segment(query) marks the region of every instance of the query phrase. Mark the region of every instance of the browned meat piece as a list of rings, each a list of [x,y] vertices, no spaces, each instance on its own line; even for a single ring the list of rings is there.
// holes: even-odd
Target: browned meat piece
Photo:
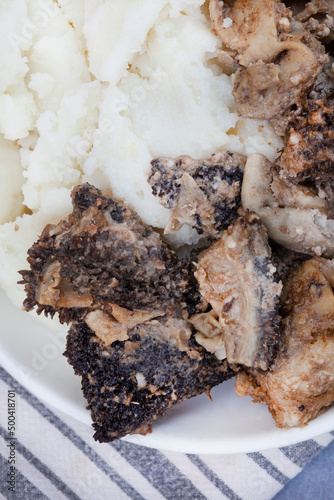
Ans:
[[[178,260],[174,252],[161,241],[159,235],[141,221],[138,216],[125,205],[104,196],[95,188],[87,184],[75,188],[72,194],[73,212],[66,221],[62,221],[57,225],[50,225],[45,228],[39,240],[28,252],[31,271],[21,272],[26,284],[27,298],[24,305],[28,311],[36,306],[39,313],[43,311],[52,314],[59,310],[61,321],[68,321],[80,314],[80,308],[91,307],[95,304],[103,305],[116,304],[123,307],[148,311],[175,312],[183,307],[185,294],[188,290],[188,274],[187,264]],[[76,308],[73,312],[68,308]]]
[[[256,214],[248,214],[238,219],[236,223],[223,233],[222,237],[200,255],[195,275],[199,283],[200,292],[212,307],[211,311],[193,316],[189,319],[200,333],[195,336],[198,342],[212,352],[216,352],[218,356],[224,358],[226,348],[226,357],[229,363],[236,363],[265,370],[269,368],[274,358],[279,339],[278,330],[279,319],[278,304],[281,291],[281,284],[275,277],[275,268],[271,262],[271,252],[268,242],[267,233]]]
[[[248,157],[245,168],[242,189],[242,203],[244,208],[256,213],[266,227],[269,235],[274,241],[291,250],[309,255],[323,255],[329,257],[334,257],[334,221],[329,219],[324,197],[319,194],[317,190],[307,186],[292,184],[289,180],[282,179],[271,163],[263,155],[253,154]]]
[[[75,322],[68,335],[65,354],[76,373],[82,377],[82,390],[88,402],[94,424],[95,433],[94,438],[101,442],[109,442],[131,433],[140,433],[145,434],[150,431],[151,424],[168,409],[184,400],[210,390],[214,386],[231,377],[234,373],[228,366],[226,361],[222,362],[197,344],[193,337],[190,325],[181,320],[161,318],[137,326],[131,329],[126,340],[115,342],[110,345],[105,343],[83,322]]]
[[[271,58],[277,47],[278,41],[277,39],[279,32],[290,29],[290,23],[291,13],[282,2],[273,0],[231,0],[227,1],[215,0],[210,0],[210,15],[213,29],[221,39],[228,54],[239,62],[240,65],[246,67],[255,62],[261,59],[265,61]]]
[[[283,344],[271,371],[266,373],[252,372],[248,374],[244,373],[238,376],[236,384],[236,391],[239,396],[251,395],[255,402],[265,402],[279,427],[291,427],[304,425],[334,403],[334,262],[321,258],[313,258],[303,264],[297,272],[291,275],[282,295],[282,311],[284,318]]]
[[[319,63],[319,59],[303,43],[289,41],[284,43],[274,56],[270,62],[258,61],[245,68],[238,70],[235,80],[233,93],[237,110],[244,117],[271,120],[293,107],[301,108],[305,94],[310,89],[322,67]]]
[[[191,270],[193,265],[179,259],[160,239],[159,235],[146,225],[125,205],[103,196],[99,190],[87,184],[75,188],[72,193],[73,212],[66,221],[45,228],[39,240],[29,251],[30,271],[21,271],[27,294],[25,308],[29,310],[36,306],[39,313],[59,314],[61,321],[71,323],[65,354],[77,374],[81,375],[83,392],[88,401],[94,423],[95,438],[101,441],[111,441],[129,433],[148,432],[153,421],[178,402],[209,390],[234,374],[226,360],[221,361],[201,347],[194,338],[195,328],[184,319],[193,311],[201,310],[205,305],[195,285]]]
[[[304,112],[289,124],[285,138],[285,148],[277,163],[280,169],[280,176],[295,183],[309,183],[326,195],[328,218],[334,218],[334,90],[334,71],[328,71],[321,74],[315,86],[309,94]]]
[[[241,67],[237,70],[233,92],[237,109],[241,115],[252,118],[273,120],[280,134],[286,124],[285,120],[278,122],[277,118],[286,112],[299,112],[302,108],[306,93],[312,86],[328,59],[323,46],[302,25],[293,19],[291,11],[280,1],[264,0],[238,0],[226,2],[211,0],[210,9],[213,28],[221,38],[230,58],[235,59]]]
[[[322,40],[326,44],[334,39],[334,5],[333,0],[313,0],[305,5],[305,9],[296,16],[297,20],[304,23],[306,29],[317,38]]]
[[[192,226],[204,237],[218,237],[222,230],[227,228],[237,217],[237,211],[240,206],[240,194],[244,165],[246,160],[245,156],[227,151],[222,151],[211,156],[210,160],[197,160],[187,156],[181,156],[177,158],[159,158],[152,161],[152,168],[149,180],[153,194],[159,197],[162,205],[172,211],[172,215],[164,233],[170,233],[179,229],[185,224]]]

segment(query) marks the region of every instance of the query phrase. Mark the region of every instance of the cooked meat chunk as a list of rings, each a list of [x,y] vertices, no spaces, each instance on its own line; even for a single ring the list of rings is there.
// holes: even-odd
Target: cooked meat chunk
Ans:
[[[95,433],[94,438],[101,442],[109,442],[131,433],[149,433],[151,424],[168,409],[184,400],[210,390],[214,386],[231,377],[233,373],[226,362],[222,362],[197,344],[193,337],[190,325],[181,320],[163,318],[138,325],[130,330],[126,340],[114,342],[110,345],[105,343],[83,322],[75,322],[68,334],[65,354],[76,373],[82,377],[82,389],[89,406],[94,424]],[[185,347],[181,349],[175,339],[169,340],[172,332]]]
[[[227,2],[223,2],[219,0],[210,0],[210,10],[213,28],[221,38],[228,51],[228,55],[238,61],[240,66],[236,73],[233,93],[238,112],[245,117],[261,119],[275,120],[285,112],[293,108],[300,110],[307,92],[312,86],[328,59],[323,46],[303,26],[292,18],[292,13],[282,2],[269,0],[238,0]]]
[[[241,66],[246,67],[255,62],[261,59],[265,61],[271,59],[273,52],[275,52],[278,42],[278,28],[281,24],[283,29],[286,24],[290,29],[290,21],[291,13],[282,2],[274,0],[231,0],[227,1],[215,0],[210,0],[210,15],[213,29],[221,39],[229,54],[237,60]]]
[[[177,158],[159,158],[152,161],[152,168],[149,180],[153,194],[159,197],[162,205],[173,212],[165,231],[166,235],[179,229],[186,223],[196,229],[198,233],[204,237],[218,237],[222,230],[227,228],[237,217],[237,211],[240,206],[240,193],[244,166],[246,159],[243,155],[226,151],[222,151],[211,156],[210,160],[197,160],[187,156],[181,156]]]
[[[226,359],[227,356],[225,340],[219,320],[218,316],[214,309],[210,308],[207,311],[198,313],[189,319],[190,323],[196,328],[197,332],[195,337],[198,343],[202,346],[209,352],[215,355],[218,359]]]
[[[164,315],[163,311],[156,310],[150,313],[145,311],[133,310],[122,308],[114,304],[107,306],[104,310],[94,308],[93,310],[89,310],[82,316],[88,326],[93,330],[96,336],[102,340],[105,344],[110,345],[117,340],[122,341],[128,339],[128,332],[137,325],[145,323],[150,320]]]
[[[327,204],[328,218],[334,218],[334,99],[334,70],[328,70],[320,75],[315,86],[309,94],[304,112],[289,124],[285,138],[285,147],[277,163],[280,169],[280,176],[296,183],[309,183],[325,194]]]
[[[315,54],[305,45],[299,42],[287,41],[278,48],[271,61],[265,62],[261,60],[253,63],[249,67],[238,70],[235,80],[233,93],[238,112],[247,118],[265,119],[270,120],[279,116],[286,110],[293,106],[299,108],[307,91],[311,87],[322,68]]]
[[[224,357],[223,349],[226,348],[226,356],[229,363],[236,363],[265,370],[269,368],[274,358],[278,343],[278,326],[279,322],[278,307],[281,285],[275,278],[275,268],[271,262],[271,253],[265,228],[255,214],[247,214],[236,221],[219,239],[200,255],[195,275],[198,281],[201,293],[212,307],[211,311],[193,316],[190,320],[201,333],[195,338],[211,352],[217,352],[219,357]]]
[[[334,39],[334,5],[333,0],[312,0],[306,4],[305,9],[296,16],[296,20],[303,22],[306,29],[317,38],[322,40],[326,44]]]
[[[256,213],[266,227],[270,238],[289,249],[310,255],[322,255],[330,257],[334,257],[334,221],[329,219],[325,201],[316,190],[309,187],[294,184],[281,178],[272,165],[263,155],[253,154],[248,157],[245,168],[242,190],[242,203],[244,208]]]
[[[282,296],[283,330],[283,343],[278,356],[271,371],[266,373],[260,373],[253,371],[248,374],[244,373],[237,378],[236,389],[240,396],[249,394],[253,397],[254,401],[266,403],[276,422],[279,427],[291,427],[303,425],[334,403],[334,262],[321,258],[313,258],[302,265],[299,270],[291,275],[284,289]]]
[[[21,272],[26,284],[27,298],[24,305],[28,311],[37,305],[38,312],[44,311],[51,314],[60,309],[60,320],[67,321],[81,313],[79,309],[97,304],[103,305],[114,304],[130,309],[171,312],[182,309],[188,285],[188,268],[185,262],[179,261],[175,253],[162,242],[158,234],[142,222],[138,216],[125,205],[103,196],[99,190],[87,184],[74,188],[72,194],[73,212],[66,221],[62,221],[57,225],[50,225],[45,228],[39,240],[28,252],[31,270]],[[68,308],[80,308],[72,311]]]

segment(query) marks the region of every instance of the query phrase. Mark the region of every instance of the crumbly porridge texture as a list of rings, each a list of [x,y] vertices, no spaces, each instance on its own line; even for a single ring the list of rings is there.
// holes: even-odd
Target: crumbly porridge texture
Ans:
[[[186,399],[209,391],[214,386],[233,376],[234,372],[230,369],[225,361],[220,361],[198,344],[192,336],[191,327],[181,320],[160,319],[137,325],[130,330],[126,341],[118,341],[106,346],[84,322],[74,322],[68,334],[65,354],[76,373],[81,376],[83,393],[88,402],[94,424],[95,433],[94,438],[102,442],[108,442],[132,433],[140,433],[145,434],[150,431],[151,424],[167,410]],[[188,335],[188,351],[182,350],[168,338],[173,329]]]

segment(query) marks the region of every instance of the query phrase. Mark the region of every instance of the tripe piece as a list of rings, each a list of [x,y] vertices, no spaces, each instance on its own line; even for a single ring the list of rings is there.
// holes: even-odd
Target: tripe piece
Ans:
[[[248,374],[244,372],[237,377],[236,391],[239,396],[249,395],[253,397],[254,402],[266,403],[279,427],[289,427],[302,426],[332,405],[334,400],[334,261],[318,257],[307,261],[300,267],[298,271],[292,274],[286,284],[282,295],[283,333],[283,342],[271,372],[261,373],[251,370]]]
[[[149,179],[153,194],[158,197],[161,204],[173,212],[165,230],[166,234],[176,231],[186,224],[196,229],[203,238],[208,237],[217,238],[237,217],[237,211],[240,206],[240,195],[244,165],[247,158],[243,155],[226,151],[221,151],[214,154],[207,160],[200,160],[194,159],[189,156],[182,156],[175,158],[158,158],[152,161],[152,167]]]
[[[256,153],[249,156],[246,163],[241,197],[244,208],[256,213],[266,227],[270,238],[289,249],[298,252],[304,253],[312,256],[319,255],[334,257],[334,221],[330,219],[324,196],[321,197],[317,190],[311,187],[300,184],[294,184],[290,181],[281,177],[272,164],[262,155]]]
[[[272,120],[278,134],[283,135],[285,128],[293,115],[298,114],[302,108],[305,97],[328,60],[324,46],[302,23],[295,20],[290,9],[286,8],[285,4],[277,0],[232,0],[228,1],[210,0],[210,14],[213,28],[224,44],[225,58],[220,57],[223,62],[230,59],[239,63],[235,78],[233,93],[237,110],[243,117]]]
[[[226,350],[226,357],[229,363],[235,363],[264,370],[270,368],[278,347],[279,337],[279,320],[278,307],[282,284],[275,276],[276,270],[272,263],[271,252],[268,242],[268,236],[264,226],[255,214],[247,214],[239,219],[219,239],[200,255],[195,275],[198,281],[200,292],[211,306],[212,310],[191,317],[190,321],[201,332],[196,337],[199,342],[220,357],[224,346]]]

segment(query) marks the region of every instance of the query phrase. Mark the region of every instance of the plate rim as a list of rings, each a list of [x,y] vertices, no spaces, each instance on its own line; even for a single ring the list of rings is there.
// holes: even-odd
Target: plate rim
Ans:
[[[275,428],[268,433],[264,432],[257,435],[235,441],[226,438],[223,443],[214,439],[203,441],[190,440],[181,436],[174,437],[169,434],[167,425],[161,420],[153,424],[153,432],[145,436],[139,435],[129,435],[121,439],[127,442],[155,449],[189,454],[199,454],[220,455],[259,452],[269,449],[282,447],[296,444],[334,430],[334,406],[302,428],[282,429]],[[23,378],[13,356],[4,348],[1,334],[0,339],[0,363],[7,372],[13,377],[29,392],[51,407],[91,427],[90,413],[76,401],[68,401],[63,395],[44,383],[42,378],[35,377]],[[35,317],[30,318],[41,328],[45,328],[54,335],[53,331]],[[9,300],[1,289],[0,298],[0,311],[3,307],[4,298],[8,305]],[[21,310],[11,303],[9,309]],[[223,383],[224,388],[233,381]],[[168,423],[168,415],[163,419]],[[73,373],[73,377],[80,378]],[[176,406],[181,407],[182,403]],[[330,414],[333,416],[331,421]]]

